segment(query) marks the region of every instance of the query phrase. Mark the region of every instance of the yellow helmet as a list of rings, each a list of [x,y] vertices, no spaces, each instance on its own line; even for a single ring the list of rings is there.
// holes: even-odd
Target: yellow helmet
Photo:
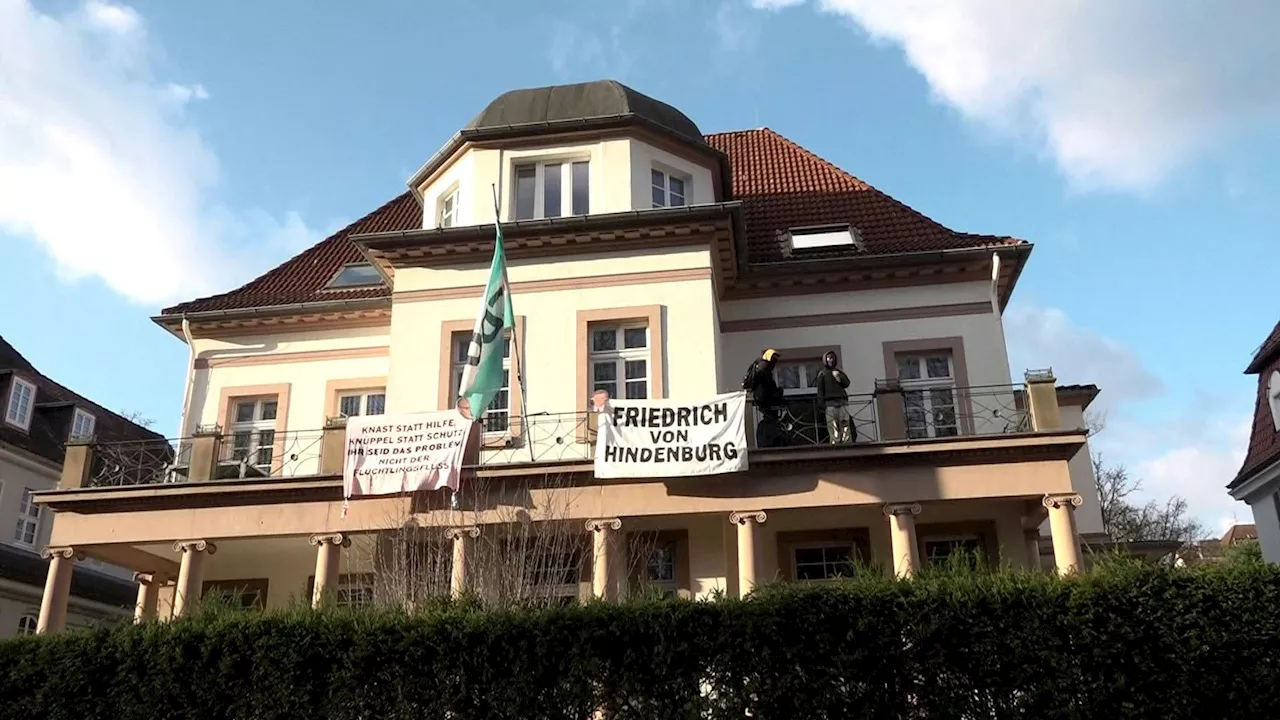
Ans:
[[[766,362],[773,361],[779,357],[778,351],[772,348],[768,348],[763,352],[762,357]]]

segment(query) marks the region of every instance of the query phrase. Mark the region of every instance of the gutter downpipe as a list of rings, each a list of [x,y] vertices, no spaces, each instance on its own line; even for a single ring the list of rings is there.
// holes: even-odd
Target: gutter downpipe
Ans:
[[[182,334],[189,348],[189,359],[184,390],[184,397],[177,437],[181,445],[181,439],[187,436],[187,421],[194,383],[194,365],[196,358],[196,352],[190,328],[190,323],[185,312],[182,318]],[[181,453],[181,446],[178,451]]]
[[[1008,363],[1008,349],[999,300],[999,281],[1001,266],[1001,260],[998,252],[992,252],[992,263],[991,280],[989,288],[990,301],[993,315],[999,331],[1007,365]]]

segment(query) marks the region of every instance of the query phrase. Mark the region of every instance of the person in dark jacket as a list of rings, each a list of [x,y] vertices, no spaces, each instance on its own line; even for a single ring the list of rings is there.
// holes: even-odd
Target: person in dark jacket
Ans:
[[[775,350],[771,348],[764,351],[761,357],[752,363],[743,379],[743,389],[749,391],[752,402],[761,413],[761,418],[756,427],[757,447],[768,447],[780,445],[784,443],[779,426],[779,409],[783,403],[783,393],[776,383],[773,372],[781,355]]]
[[[829,439],[832,444],[848,444],[854,437],[851,417],[848,411],[848,400],[847,389],[850,383],[848,376],[838,368],[838,357],[834,351],[828,351],[823,358],[823,367],[816,378],[817,394],[820,404],[824,407]]]

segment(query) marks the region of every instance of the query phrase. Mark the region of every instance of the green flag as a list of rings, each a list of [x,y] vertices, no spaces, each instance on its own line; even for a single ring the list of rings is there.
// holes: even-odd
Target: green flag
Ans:
[[[459,396],[467,399],[474,419],[479,419],[505,384],[503,362],[506,330],[514,327],[514,316],[507,278],[504,244],[501,227],[497,224],[494,255],[482,305],[471,340],[459,390]]]

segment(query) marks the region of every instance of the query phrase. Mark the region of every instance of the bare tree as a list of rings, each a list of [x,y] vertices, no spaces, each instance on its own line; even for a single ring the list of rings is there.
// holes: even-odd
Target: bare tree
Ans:
[[[141,411],[121,410],[118,414],[125,419],[149,430],[155,424],[155,420],[144,415]]]
[[[1101,510],[1104,531],[1115,541],[1168,540],[1186,543],[1202,538],[1206,529],[1195,519],[1188,514],[1188,505],[1185,499],[1176,495],[1161,503],[1153,499],[1142,505],[1136,505],[1132,497],[1141,490],[1141,480],[1130,476],[1125,465],[1106,466],[1100,454],[1094,453],[1092,457],[1096,488]]]

